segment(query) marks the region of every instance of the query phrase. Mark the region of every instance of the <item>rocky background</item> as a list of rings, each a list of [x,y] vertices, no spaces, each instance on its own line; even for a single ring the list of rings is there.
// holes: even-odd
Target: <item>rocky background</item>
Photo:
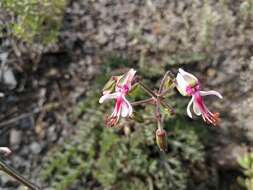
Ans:
[[[221,101],[209,100],[212,108],[218,110],[221,114],[221,122],[206,153],[219,169],[229,175],[235,171],[241,173],[236,159],[250,151],[253,138],[252,122],[253,118],[253,74],[253,0],[230,1],[222,0],[197,1],[177,1],[161,0],[157,1],[147,0],[136,1],[130,0],[72,0],[67,2],[63,12],[63,17],[57,42],[45,46],[35,41],[32,45],[11,35],[4,35],[0,38],[1,84],[1,90],[5,95],[0,101],[0,145],[11,147],[13,154],[5,160],[21,173],[35,182],[40,180],[33,174],[39,175],[42,163],[48,152],[58,144],[62,144],[76,132],[73,122],[69,118],[78,103],[84,100],[91,89],[94,81],[104,73],[103,67],[110,60],[117,61],[127,60],[131,65],[140,69],[144,75],[160,76],[168,69],[175,73],[179,67],[185,68],[198,76],[206,88],[220,91],[225,98]],[[1,189],[15,189],[22,188],[18,183],[1,173]],[[0,9],[0,21],[2,25],[8,21],[9,16],[4,9]]]

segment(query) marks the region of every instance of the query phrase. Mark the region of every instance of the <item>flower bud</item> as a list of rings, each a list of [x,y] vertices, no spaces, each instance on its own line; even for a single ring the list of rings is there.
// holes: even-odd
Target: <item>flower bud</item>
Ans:
[[[157,129],[156,132],[156,142],[158,146],[161,151],[166,151],[167,149],[167,134],[165,130],[163,129]]]

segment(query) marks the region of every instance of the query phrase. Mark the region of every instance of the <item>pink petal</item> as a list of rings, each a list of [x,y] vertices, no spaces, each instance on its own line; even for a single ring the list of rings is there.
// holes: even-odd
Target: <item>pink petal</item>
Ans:
[[[121,113],[123,102],[124,104],[124,101],[122,97],[123,97],[123,95],[119,95],[121,96],[117,97],[114,110],[114,116],[118,117],[119,118]]]
[[[221,100],[223,97],[219,92],[212,90],[210,91],[200,91],[200,94],[201,96],[214,95],[220,98]]]

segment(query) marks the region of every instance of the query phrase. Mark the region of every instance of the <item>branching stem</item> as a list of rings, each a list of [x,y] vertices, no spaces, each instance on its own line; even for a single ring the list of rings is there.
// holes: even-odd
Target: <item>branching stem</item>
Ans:
[[[144,84],[142,82],[138,81],[138,83],[143,89],[144,90],[151,96],[154,98],[157,98],[157,94],[156,94],[148,87]]]
[[[132,102],[131,103],[132,106],[136,106],[147,103],[151,103],[155,101],[154,100],[153,98],[149,98],[147,99],[138,101]]]

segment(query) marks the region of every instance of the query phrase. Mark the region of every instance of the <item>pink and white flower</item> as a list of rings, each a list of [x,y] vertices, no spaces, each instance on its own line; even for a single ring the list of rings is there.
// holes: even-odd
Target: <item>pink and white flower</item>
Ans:
[[[120,116],[123,117],[128,117],[132,115],[133,111],[133,109],[130,103],[126,98],[126,96],[130,90],[132,86],[132,82],[134,78],[134,76],[136,72],[134,69],[130,69],[126,74],[121,77],[118,78],[116,82],[115,88],[115,92],[113,93],[104,93],[104,95],[99,99],[99,103],[102,103],[107,100],[115,99],[115,105],[114,110],[110,117],[109,116],[106,120],[107,127],[108,125],[110,127],[116,125],[119,120]]]
[[[214,95],[222,99],[223,98],[221,94],[219,92],[211,90],[212,91],[201,91],[201,86],[199,80],[193,75],[187,72],[182,69],[179,69],[179,73],[177,74],[176,81],[176,86],[179,92],[184,96],[192,96],[192,97],[187,107],[187,115],[192,119],[191,106],[193,103],[193,110],[195,114],[199,116],[201,115],[203,119],[205,122],[213,124],[215,126],[218,124],[219,120],[219,113],[212,113],[207,107],[204,102],[202,97],[205,96],[210,95]]]
[[[7,147],[0,147],[0,153],[1,153],[5,156],[7,156],[11,154],[11,150]]]

